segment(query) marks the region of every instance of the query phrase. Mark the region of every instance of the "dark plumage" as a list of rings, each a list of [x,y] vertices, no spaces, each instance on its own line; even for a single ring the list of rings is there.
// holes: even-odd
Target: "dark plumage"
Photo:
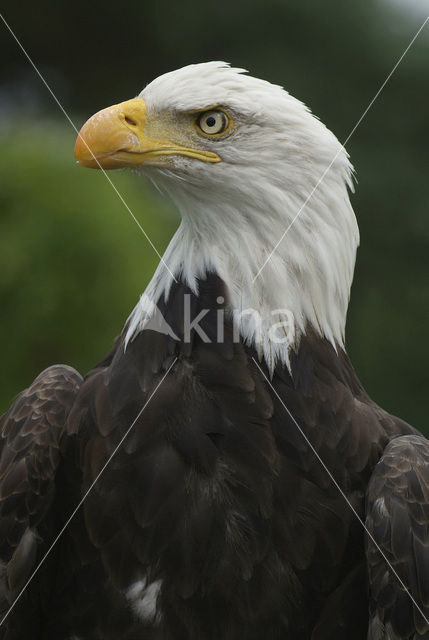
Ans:
[[[2,417],[1,498],[1,555],[4,566],[2,597],[4,613],[36,564],[175,358],[171,371],[18,604],[3,626],[4,639],[81,637],[95,639],[162,638],[189,639],[220,638],[365,638],[368,621],[368,574],[372,590],[373,636],[379,639],[378,618],[390,623],[398,638],[413,637],[413,606],[371,543],[367,541],[369,575],[366,566],[363,529],[253,362],[254,350],[232,341],[232,326],[226,322],[224,347],[205,343],[194,333],[190,346],[150,330],[141,332],[124,353],[122,335],[110,355],[82,380],[71,368],[56,366],[44,371]],[[377,407],[363,391],[344,352],[337,354],[329,343],[309,334],[293,357],[292,376],[279,366],[272,379],[275,388],[352,503],[422,606],[429,605],[425,583],[429,482],[427,442],[410,427]],[[162,580],[157,602],[161,616],[138,623],[123,592],[143,576],[148,584]],[[218,297],[226,292],[218,276],[200,282],[200,297],[191,296],[194,311],[209,307],[213,310],[200,323],[205,333],[213,335]],[[178,337],[183,336],[181,301],[187,288],[179,284],[172,291],[168,314],[170,325]],[[422,637],[429,627],[417,617],[417,627]],[[376,499],[386,500],[386,514],[375,507]],[[364,501],[369,482],[367,516]]]

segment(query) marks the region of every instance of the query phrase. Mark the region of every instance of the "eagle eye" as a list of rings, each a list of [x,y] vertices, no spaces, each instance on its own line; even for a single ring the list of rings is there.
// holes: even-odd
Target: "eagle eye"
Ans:
[[[218,110],[209,110],[198,115],[196,122],[196,125],[199,132],[208,137],[221,135],[227,132],[231,127],[231,122],[229,117],[224,111]]]

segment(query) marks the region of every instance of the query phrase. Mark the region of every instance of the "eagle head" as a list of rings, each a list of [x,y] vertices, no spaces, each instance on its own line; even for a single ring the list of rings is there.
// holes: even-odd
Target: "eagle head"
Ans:
[[[162,190],[168,193],[180,210],[183,222],[164,257],[169,273],[161,266],[149,291],[154,298],[168,294],[172,276],[179,276],[194,290],[199,278],[209,271],[217,272],[227,285],[233,310],[256,306],[263,316],[278,308],[287,309],[293,314],[297,339],[310,326],[337,346],[343,342],[345,320],[359,234],[347,189],[351,188],[352,168],[344,148],[322,122],[312,115],[308,108],[282,88],[222,62],[209,62],[187,66],[161,76],[146,86],[137,97],[98,112],[85,123],[76,141],[75,156],[81,166],[104,169],[131,167],[144,173]],[[290,344],[268,355],[272,364],[279,356],[286,361]],[[254,329],[242,319],[240,329],[246,340],[252,341]]]

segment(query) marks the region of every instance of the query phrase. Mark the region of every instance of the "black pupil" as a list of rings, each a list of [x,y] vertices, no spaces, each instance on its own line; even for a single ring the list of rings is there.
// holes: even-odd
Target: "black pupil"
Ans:
[[[216,121],[215,117],[211,116],[209,116],[206,120],[206,124],[208,127],[212,127],[215,126],[216,122]]]

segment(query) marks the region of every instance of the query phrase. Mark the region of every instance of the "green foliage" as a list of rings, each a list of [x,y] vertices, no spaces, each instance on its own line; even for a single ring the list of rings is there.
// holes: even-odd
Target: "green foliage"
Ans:
[[[0,412],[5,409],[14,395],[31,381],[43,368],[59,361],[72,365],[85,373],[108,351],[156,266],[158,258],[105,177],[100,172],[84,170],[75,165],[73,157],[74,134],[64,126],[46,123],[37,127],[25,125],[1,138],[0,172],[2,179],[0,202],[1,212],[0,290],[1,294],[0,327],[3,381],[0,390]],[[147,193],[145,184],[133,175],[115,172],[111,178],[159,251],[163,251],[178,222],[153,195]]]

